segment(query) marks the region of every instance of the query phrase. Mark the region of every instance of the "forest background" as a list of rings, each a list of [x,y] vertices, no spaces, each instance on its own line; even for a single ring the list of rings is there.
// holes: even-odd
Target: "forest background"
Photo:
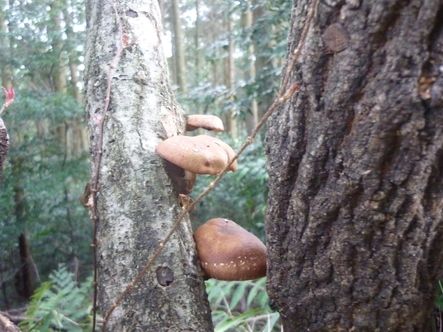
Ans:
[[[90,301],[88,283],[82,284],[92,273],[92,259],[90,246],[92,239],[92,225],[87,211],[78,200],[89,177],[89,157],[88,136],[84,119],[83,89],[84,49],[86,34],[85,1],[0,0],[0,64],[3,87],[15,87],[16,99],[3,115],[12,142],[0,188],[0,281],[2,289],[0,311],[7,311],[25,305],[34,293],[34,311],[27,310],[28,329],[36,316],[48,317],[48,324],[65,324],[64,328],[83,329],[88,323]],[[286,49],[292,1],[175,0],[159,1],[163,16],[165,53],[168,57],[171,81],[180,104],[189,114],[215,114],[223,119],[227,130],[222,138],[235,148],[241,143],[273,100],[280,82],[280,75]],[[212,191],[190,216],[195,227],[214,216],[230,218],[264,239],[264,220],[267,192],[263,134],[240,158],[241,171],[227,174],[216,190]],[[267,306],[263,280],[256,283],[208,284],[215,322],[221,331],[237,324],[245,330],[260,330],[266,326],[278,328],[277,318]],[[49,290],[55,295],[68,285],[85,292],[81,303],[74,304],[62,314],[78,323],[69,325],[35,299],[49,302]],[[212,178],[200,177],[193,194],[197,194]],[[84,316],[74,317],[68,314],[78,310],[79,305]],[[442,295],[437,298],[437,308],[443,308]],[[49,308],[57,307],[54,299]]]

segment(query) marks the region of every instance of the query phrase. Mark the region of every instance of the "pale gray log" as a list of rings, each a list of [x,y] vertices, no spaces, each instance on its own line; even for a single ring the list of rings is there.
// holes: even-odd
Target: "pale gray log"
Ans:
[[[120,61],[112,77],[111,105],[104,125],[104,144],[100,175],[98,206],[100,221],[98,236],[99,270],[99,310],[104,315],[129,283],[143,267],[171,227],[181,209],[178,198],[164,169],[164,161],[153,151],[160,141],[170,136],[183,132],[185,121],[184,114],[172,96],[161,40],[161,23],[157,0],[152,0],[115,1],[122,22],[124,39],[128,45],[123,51]],[[204,283],[199,271],[189,218],[185,219],[151,269],[128,297],[116,308],[108,324],[108,331],[211,331],[212,325]],[[92,144],[91,158],[96,157],[97,123],[103,111],[109,66],[116,52],[116,46],[118,42],[118,27],[111,1],[101,0],[91,0],[88,5],[89,10],[88,19],[90,29],[88,33],[86,76],[86,109]],[[168,271],[163,277],[158,278],[164,271]]]

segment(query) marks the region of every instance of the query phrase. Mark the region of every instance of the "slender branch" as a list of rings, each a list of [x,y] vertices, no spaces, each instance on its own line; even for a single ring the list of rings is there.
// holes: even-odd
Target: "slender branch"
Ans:
[[[5,316],[0,313],[0,327],[2,326],[9,332],[20,332],[19,328],[13,323],[11,321],[8,317]]]
[[[102,114],[96,118],[97,122],[97,134],[94,167],[91,186],[92,206],[92,219],[94,224],[93,229],[93,242],[91,246],[93,251],[93,313],[92,332],[95,332],[97,311],[97,296],[98,292],[97,269],[97,245],[98,243],[97,236],[99,220],[98,210],[97,193],[99,189],[100,168],[101,164],[103,149],[103,132],[104,124],[110,105],[112,81],[112,76],[120,60],[123,49],[123,29],[119,14],[115,3],[111,1],[106,1],[112,6],[118,27],[117,44],[117,49],[113,59],[109,66],[107,81],[107,86]]]
[[[304,44],[309,30],[310,24],[315,12],[317,6],[318,0],[312,0],[311,4],[309,8],[306,20],[298,43],[293,53],[293,56],[290,63],[288,67],[280,89],[280,94],[287,89],[287,86],[292,72],[296,62],[301,53],[301,49]]]
[[[269,118],[276,108],[286,102],[295,92],[299,86],[297,82],[287,89],[284,87],[288,84],[292,70],[300,54],[301,49],[306,39],[306,36],[309,29],[310,23],[313,17],[318,0],[313,0],[310,6],[305,24],[300,40],[294,53],[287,71],[283,80],[282,87],[276,99],[263,116],[250,135],[245,141],[230,162],[220,174],[188,205],[183,208],[176,221],[164,239],[160,243],[152,256],[143,268],[117,299],[111,307],[104,318],[103,323],[102,331],[105,331],[106,326],[109,319],[114,310],[127,295],[131,292],[134,287],[142,278],[153,264],[167,243],[178,228],[181,222],[188,212],[192,210],[198,202],[212,190],[220,181],[231,165],[239,156],[254,140],[259,131],[263,126],[267,119]]]

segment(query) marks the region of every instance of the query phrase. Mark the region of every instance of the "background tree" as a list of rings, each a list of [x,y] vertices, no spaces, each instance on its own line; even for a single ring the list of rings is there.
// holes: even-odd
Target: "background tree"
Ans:
[[[184,132],[185,114],[174,100],[169,83],[168,72],[161,41],[161,18],[157,0],[114,2],[103,0],[91,0],[89,4],[86,81],[86,109],[92,140],[92,166],[91,189],[99,189],[98,200],[94,198],[98,214],[93,210],[93,218],[98,225],[97,244],[98,255],[100,311],[105,315],[130,282],[134,279],[165,237],[181,210],[178,194],[165,171],[164,162],[155,152],[155,148],[162,139]],[[202,276],[198,267],[190,222],[185,220],[161,253],[155,264],[117,308],[107,323],[107,331],[136,330],[151,331],[182,330],[205,331],[213,329]]]
[[[84,40],[84,12],[81,1],[68,0],[49,6],[47,1],[11,1],[0,1],[1,14],[0,35],[0,64],[2,75],[2,85],[6,87],[14,86],[16,94],[15,102],[2,115],[10,136],[10,151],[7,157],[0,188],[0,282],[2,293],[0,304],[2,309],[9,308],[26,299],[19,295],[30,295],[22,290],[26,284],[20,274],[20,267],[30,264],[34,285],[38,286],[62,262],[67,263],[77,278],[90,273],[90,236],[91,225],[86,211],[77,201],[87,180],[87,143],[81,101],[69,93],[76,84],[71,80],[74,75],[66,66],[69,53],[71,63],[78,65],[75,74],[80,78],[82,73],[81,65]],[[29,253],[21,258],[18,248],[19,237],[28,241]],[[67,39],[66,16],[60,16],[63,10],[69,15],[70,21],[75,27],[75,32]],[[67,82],[70,91],[57,90],[54,81]]]
[[[443,242],[442,214],[443,194],[443,132],[442,91],[443,2],[437,1],[374,1],[319,2],[301,59],[292,72],[291,82],[298,82],[302,85],[290,101],[275,114],[269,122],[267,153],[270,190],[267,217],[267,233],[269,256],[268,290],[272,304],[280,311],[285,331],[431,331],[435,286],[441,271]],[[310,1],[295,1],[293,9],[288,59],[294,50]]]

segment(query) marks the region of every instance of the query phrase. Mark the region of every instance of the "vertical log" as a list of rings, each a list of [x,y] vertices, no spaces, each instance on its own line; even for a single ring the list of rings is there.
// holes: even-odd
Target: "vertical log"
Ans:
[[[161,20],[157,0],[114,1],[100,0],[90,0],[90,28],[88,32],[86,78],[86,110],[91,140],[92,173],[99,172],[98,199],[98,249],[99,295],[100,311],[105,315],[126,287],[139,273],[170,229],[181,209],[179,199],[165,171],[164,160],[155,153],[155,148],[161,140],[184,131],[185,114],[174,100],[169,82],[167,66],[161,43]],[[107,326],[109,331],[212,331],[212,323],[203,280],[198,267],[191,227],[187,218],[181,225],[164,249],[153,266],[113,313]],[[110,100],[108,114],[103,118],[105,100]],[[95,170],[97,158],[101,158],[100,168]],[[104,119],[104,129],[100,131],[99,122]],[[103,138],[103,148],[98,151],[99,142]],[[114,11],[114,5],[118,12],[118,20]],[[110,95],[106,94],[110,86]]]

